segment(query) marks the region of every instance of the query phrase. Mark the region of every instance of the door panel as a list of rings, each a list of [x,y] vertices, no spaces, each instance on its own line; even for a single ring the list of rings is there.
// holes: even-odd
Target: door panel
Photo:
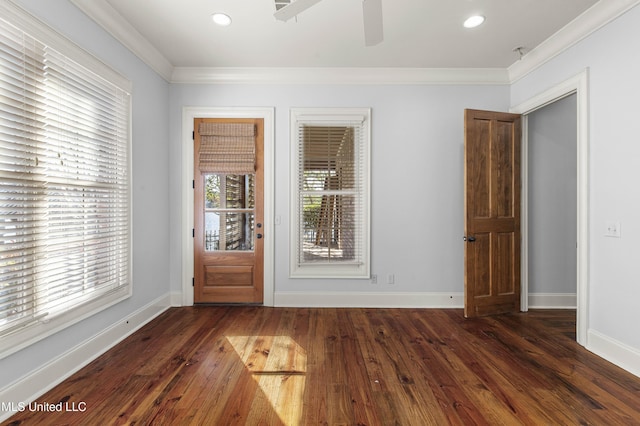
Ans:
[[[194,303],[263,303],[263,298],[263,181],[263,119],[211,119],[195,118],[194,123],[194,213]],[[199,133],[200,123],[235,124],[243,123],[255,125],[255,170],[247,171],[218,171],[217,167],[225,168],[215,156],[224,155],[233,163],[245,154],[247,141],[245,134],[233,140],[225,136],[213,136],[215,144]],[[207,165],[207,171],[200,170],[206,159]],[[237,165],[233,164],[227,169],[235,170]],[[241,147],[235,147],[236,140]]]
[[[211,266],[205,265],[205,281],[204,286],[209,287],[217,285],[232,286],[232,287],[245,286],[253,286],[253,265],[239,266]]]
[[[465,214],[465,316],[469,317],[519,311],[520,307],[520,151],[521,127],[519,115],[487,111],[465,110]]]
[[[497,137],[492,143],[492,153],[495,160],[493,163],[495,168],[492,172],[495,179],[495,212],[496,216],[500,218],[510,218],[514,217],[514,186],[515,179],[513,171],[514,167],[513,160],[514,142],[512,138],[514,129],[513,123],[509,122],[496,121],[497,131]]]
[[[470,269],[473,274],[473,282],[477,285],[473,293],[478,297],[490,296],[489,280],[491,271],[490,264],[490,233],[476,233],[475,236],[476,240],[474,244],[469,246],[469,250],[474,250],[470,259],[473,263]]]

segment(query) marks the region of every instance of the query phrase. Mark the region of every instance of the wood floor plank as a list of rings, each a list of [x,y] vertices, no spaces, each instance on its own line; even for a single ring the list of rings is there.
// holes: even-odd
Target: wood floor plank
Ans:
[[[344,357],[344,364],[350,366],[346,392],[350,395],[353,414],[353,418],[351,424],[366,425],[371,425],[382,424],[375,405],[371,385],[371,381],[365,364],[363,361],[363,354],[360,341],[363,337],[363,332],[361,328],[356,325],[351,311],[347,310],[340,310],[338,313],[339,328],[341,331],[341,339]]]
[[[563,414],[563,402],[557,399],[549,398],[548,382],[544,375],[539,373],[539,369],[519,363],[517,359],[513,359],[510,352],[510,346],[518,342],[509,342],[506,348],[495,343],[487,344],[493,336],[502,335],[501,331],[494,328],[487,324],[485,319],[478,319],[471,339],[462,346],[458,344],[454,349],[458,352],[465,351],[468,357],[474,357],[477,361],[469,364],[473,373],[480,379],[484,386],[497,396],[504,406],[510,410],[504,416],[512,416],[514,421],[518,419],[527,424],[567,424],[571,424],[570,419]],[[509,368],[503,369],[505,363],[501,357],[509,362]],[[556,413],[561,413],[559,417]]]
[[[412,311],[407,314],[411,320],[399,323],[399,331],[407,340],[405,344],[410,346],[416,355],[416,364],[422,366],[424,381],[428,383],[437,399],[439,408],[447,418],[447,424],[454,424],[465,425],[474,424],[479,425],[488,424],[485,418],[481,415],[481,411],[475,408],[475,402],[464,392],[465,387],[460,385],[461,375],[458,370],[452,369],[450,361],[442,351],[440,346],[447,346],[445,340],[441,338],[440,333],[425,325],[438,322],[430,318],[434,312],[429,312],[427,316],[423,311]]]
[[[396,402],[386,382],[385,378],[392,374],[385,364],[384,355],[377,351],[375,340],[376,338],[375,331],[371,329],[368,317],[365,310],[358,310],[353,312],[351,316],[354,323],[360,332],[359,337],[359,342],[365,367],[366,367],[368,383],[371,388],[372,395],[375,406],[378,407],[378,411],[381,424],[389,425],[394,424],[403,424],[402,421],[409,421],[404,417],[406,412]]]
[[[253,401],[249,401],[250,405],[248,409],[247,424],[257,424],[261,422],[265,424],[281,424],[285,418],[299,424],[302,414],[302,403],[306,374],[306,352],[298,343],[291,333],[295,328],[296,314],[294,310],[283,310],[280,320],[273,329],[271,339],[269,339],[268,349],[258,348],[253,353],[269,352],[259,369],[253,361],[247,365],[254,381],[259,387],[260,392]],[[261,332],[261,337],[267,333]]]
[[[302,424],[307,425],[317,424],[322,425],[329,424],[327,420],[327,414],[328,410],[326,392],[326,379],[331,373],[326,366],[326,358],[324,344],[325,337],[327,334],[327,322],[323,320],[325,312],[329,312],[329,309],[317,309],[310,312],[308,330],[311,337],[307,344],[307,384],[303,398],[303,409]]]
[[[184,404],[178,403],[184,398],[185,402],[191,399],[200,400],[198,406],[185,416],[195,418],[208,412],[212,404],[216,409],[225,406],[217,403],[221,400],[225,402],[230,395],[241,375],[243,367],[238,358],[236,351],[222,332],[233,328],[233,323],[229,321],[233,316],[227,315],[229,311],[224,311],[223,317],[209,318],[197,327],[200,333],[190,335],[189,339],[193,347],[181,349],[179,358],[180,364],[171,377],[166,380],[158,382],[150,393],[155,398],[147,403],[136,401],[132,402],[133,413],[126,415],[132,422],[147,418],[153,419],[157,417],[165,419],[180,418],[184,416]],[[202,390],[206,396],[210,382],[206,379],[214,380],[218,384],[215,388],[217,392],[209,395],[202,400],[194,390]],[[233,319],[237,322],[245,318],[256,321],[245,311]],[[223,324],[227,327],[216,327],[211,324]],[[243,324],[251,324],[247,320]]]
[[[553,424],[580,424],[580,419],[576,410],[567,410],[567,400],[558,396],[559,383],[553,371],[553,366],[553,361],[550,357],[551,366],[541,359],[545,352],[529,345],[519,337],[511,334],[509,329],[502,326],[500,322],[496,323],[492,318],[484,318],[472,323],[468,323],[462,318],[457,318],[458,323],[466,330],[475,336],[474,347],[479,348],[489,347],[493,356],[484,358],[489,367],[511,383],[520,393],[521,397],[516,400],[527,400],[527,408],[519,407],[519,417],[531,411],[542,412],[546,416],[551,417]],[[484,378],[487,382],[498,377],[497,373]]]
[[[215,362],[220,371],[216,369],[211,371],[202,391],[208,395],[201,406],[194,405],[192,409],[197,411],[194,417],[194,424],[207,424],[210,419],[225,419],[231,424],[245,424],[247,415],[246,408],[255,397],[262,394],[245,362],[253,356],[254,363],[262,365],[265,361],[270,349],[270,343],[273,333],[282,311],[272,312],[267,312],[254,307],[243,310],[233,309],[234,313],[227,318],[227,322],[220,325],[222,344],[214,351],[203,351],[208,360]],[[198,382],[198,373],[194,372],[195,381]],[[242,316],[235,315],[239,311],[246,314]],[[264,413],[268,416],[272,410],[269,406],[269,411]],[[218,359],[220,355],[224,355],[226,359]],[[249,403],[243,408],[243,403]]]
[[[461,309],[399,309],[269,308],[254,306],[172,308],[35,401],[52,404],[59,402],[86,403],[86,411],[20,411],[2,425],[265,425],[269,426],[326,425],[578,425],[640,425],[640,379],[585,350],[575,342],[575,311],[545,310],[465,320]]]
[[[411,417],[416,418],[421,418],[430,424],[446,424],[447,418],[441,410],[434,410],[430,408],[437,404],[438,400],[432,389],[423,379],[424,374],[420,364],[414,362],[415,355],[400,325],[406,321],[405,316],[407,312],[395,310],[388,310],[384,309],[374,315],[380,317],[379,342],[384,346],[384,350],[396,370],[397,384],[406,394],[412,409]]]
[[[576,361],[575,352],[570,350],[562,343],[567,337],[554,329],[558,333],[547,333],[548,338],[531,337],[529,331],[507,326],[503,331],[503,335],[510,335],[516,338],[520,338],[524,335],[530,335],[521,346],[518,360],[524,364],[529,359],[534,358],[537,365],[542,366],[537,371],[544,371],[547,376],[553,376],[554,390],[557,397],[565,401],[580,400],[577,404],[576,415],[580,415],[582,420],[587,419],[603,422],[614,422],[618,424],[633,424],[637,415],[636,409],[628,407],[640,406],[640,402],[637,396],[640,392],[637,381],[625,382],[630,379],[628,373],[597,357],[589,357],[581,362]],[[588,393],[582,389],[590,389]],[[635,396],[627,391],[635,392]],[[585,408],[592,407],[596,410]],[[617,375],[622,372],[622,376]]]
[[[575,367],[559,354],[563,353],[558,340],[544,350],[542,341],[537,345],[522,339],[519,333],[508,327],[504,327],[503,322],[492,318],[484,318],[481,323],[483,328],[482,337],[490,340],[496,356],[490,358],[500,371],[516,371],[510,378],[511,382],[521,382],[521,387],[528,386],[527,394],[534,396],[546,395],[547,409],[561,413],[563,418],[568,417],[567,421],[572,424],[581,424],[589,421],[604,424],[611,422],[615,424],[627,424],[632,420],[632,416],[619,416],[619,412],[623,412],[626,406],[615,398],[609,400],[606,404],[611,410],[604,411],[602,401],[609,398],[609,394],[603,392],[588,382],[588,375],[575,374]],[[568,406],[576,407],[571,410],[562,410]],[[582,390],[587,388],[591,389],[588,393]],[[525,380],[521,379],[525,375],[530,376]],[[531,384],[544,384],[536,387]]]
[[[353,411],[351,402],[351,398],[348,392],[348,380],[351,373],[344,362],[345,356],[342,345],[342,334],[338,324],[337,311],[334,309],[329,309],[325,314],[324,318],[325,332],[324,339],[325,367],[325,386],[327,410],[327,420],[329,424],[342,425],[348,425],[353,417]]]

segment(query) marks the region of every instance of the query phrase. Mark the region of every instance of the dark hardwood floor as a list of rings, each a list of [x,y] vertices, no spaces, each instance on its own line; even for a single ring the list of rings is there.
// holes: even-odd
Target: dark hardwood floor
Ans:
[[[575,342],[575,311],[545,310],[476,319],[463,319],[462,310],[422,309],[304,309],[252,307],[195,307],[171,309],[37,400],[40,404],[64,402],[67,407],[85,410],[56,412],[24,411],[7,420],[7,424],[42,425],[94,425],[117,424],[156,425],[488,425],[640,425],[640,379],[585,350]]]

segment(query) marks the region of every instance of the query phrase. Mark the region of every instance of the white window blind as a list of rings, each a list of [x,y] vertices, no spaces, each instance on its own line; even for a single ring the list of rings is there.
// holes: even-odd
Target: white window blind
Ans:
[[[295,140],[293,201],[295,222],[291,271],[291,276],[308,277],[354,277],[365,278],[369,276],[369,171],[368,111],[344,111],[322,110],[319,116],[316,111],[294,110],[292,114],[292,139]]]
[[[129,144],[130,94],[48,45],[0,19],[0,340],[0,353],[4,353],[66,322],[70,323],[93,310],[102,308],[130,294],[130,171]]]

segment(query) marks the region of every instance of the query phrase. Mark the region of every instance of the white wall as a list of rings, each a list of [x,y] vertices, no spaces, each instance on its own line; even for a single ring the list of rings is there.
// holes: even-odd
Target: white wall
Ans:
[[[589,289],[590,308],[588,321],[589,339],[587,346],[602,345],[617,346],[628,354],[636,374],[640,374],[640,334],[636,326],[640,309],[640,290],[637,267],[640,251],[637,241],[640,230],[640,199],[636,185],[640,180],[640,144],[638,138],[640,127],[638,116],[638,95],[640,91],[640,57],[635,53],[640,51],[640,7],[636,7],[512,85],[511,104],[516,105],[544,90],[588,68],[589,72],[589,156],[590,160],[589,181],[590,248]],[[620,221],[622,225],[622,238],[604,237],[606,220]],[[617,359],[614,353],[609,359]]]
[[[170,88],[170,123],[171,273],[172,291],[181,292],[181,219],[181,119],[183,106],[248,107],[264,106],[275,107],[275,215],[281,217],[281,225],[275,227],[275,283],[276,303],[280,293],[306,292],[306,302],[320,293],[334,292],[340,294],[355,293],[364,299],[367,293],[439,293],[461,295],[463,287],[463,108],[507,110],[509,101],[508,86],[473,86],[335,85],[175,85]],[[366,280],[289,279],[289,107],[344,107],[372,107],[372,272],[378,275],[378,284],[374,285]],[[385,284],[387,274],[395,274],[395,285]]]
[[[16,353],[0,361],[0,392],[19,379],[45,366],[51,361],[93,338],[169,292],[169,257],[168,172],[168,84],[66,0],[21,0],[15,2],[111,66],[133,82],[133,293],[132,297]],[[15,395],[15,389],[11,395],[2,394],[3,401],[20,402],[8,397],[18,398],[24,395]],[[55,370],[48,380],[58,379]],[[47,382],[35,384],[43,387],[48,386]]]
[[[529,293],[546,294],[555,293],[576,294],[577,275],[576,271],[577,211],[577,124],[576,95],[573,94],[535,111],[527,116],[528,144],[528,217]]]

